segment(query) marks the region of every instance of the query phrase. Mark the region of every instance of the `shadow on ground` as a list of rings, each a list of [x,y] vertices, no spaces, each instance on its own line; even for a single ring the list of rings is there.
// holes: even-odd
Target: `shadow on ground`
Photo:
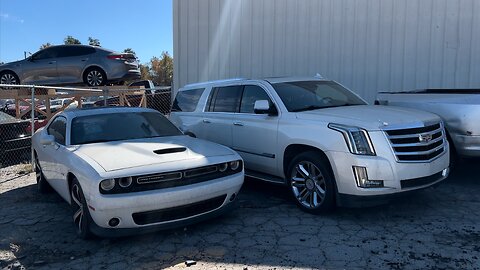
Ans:
[[[285,187],[247,179],[238,198],[238,208],[228,215],[192,226],[149,234],[117,239],[94,239],[86,242],[75,237],[69,206],[56,194],[38,195],[32,175],[23,187],[9,189],[0,194],[0,267],[71,268],[119,269],[126,268],[179,268],[187,260],[198,261],[194,269],[229,268],[291,268],[296,267],[319,268],[380,268],[384,269],[441,268],[478,268],[480,264],[480,181],[477,177],[480,173],[479,160],[468,160],[461,163],[446,181],[435,187],[427,189],[387,205],[358,209],[338,209],[334,212],[323,216],[310,215],[297,209]]]

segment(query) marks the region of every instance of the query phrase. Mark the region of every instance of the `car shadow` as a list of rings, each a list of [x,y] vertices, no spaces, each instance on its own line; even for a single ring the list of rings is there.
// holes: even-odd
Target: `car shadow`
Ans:
[[[418,262],[409,258],[411,252],[420,244],[418,239],[431,239],[433,247],[427,251],[436,254],[434,249],[435,241],[452,241],[452,246],[460,255],[464,246],[475,246],[480,250],[478,228],[462,231],[449,221],[463,219],[467,213],[473,215],[472,219],[463,221],[465,226],[478,222],[479,210],[471,205],[480,203],[480,196],[477,191],[480,186],[477,176],[480,172],[477,159],[462,162],[443,184],[423,190],[411,196],[396,200],[390,204],[367,208],[340,208],[328,214],[317,216],[302,212],[293,203],[288,188],[247,178],[237,199],[237,208],[226,215],[191,226],[170,230],[121,238],[82,240],[76,237],[71,216],[69,205],[55,193],[39,195],[34,184],[8,190],[0,194],[0,236],[0,251],[14,255],[8,259],[0,258],[0,269],[17,262],[26,267],[69,268],[83,264],[86,268],[164,268],[183,264],[188,260],[196,261],[199,267],[209,263],[234,265],[244,267],[275,267],[281,269],[295,267],[318,268],[322,267],[375,268],[415,267]],[[423,261],[439,266],[463,265],[459,259],[425,255]],[[387,256],[378,261],[373,256]],[[376,247],[378,240],[382,243],[380,247]]]

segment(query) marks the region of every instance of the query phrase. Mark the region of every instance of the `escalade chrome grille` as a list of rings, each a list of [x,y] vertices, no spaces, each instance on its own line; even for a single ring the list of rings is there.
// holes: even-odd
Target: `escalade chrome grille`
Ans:
[[[444,128],[442,123],[437,123],[435,124],[417,128],[399,129],[385,130],[386,133],[396,157],[399,162],[423,162],[432,160],[442,154],[446,149],[446,138]]]

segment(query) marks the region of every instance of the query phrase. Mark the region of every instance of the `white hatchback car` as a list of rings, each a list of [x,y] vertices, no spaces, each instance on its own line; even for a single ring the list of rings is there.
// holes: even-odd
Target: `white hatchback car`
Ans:
[[[148,231],[186,225],[221,213],[230,208],[244,181],[243,163],[239,155],[229,148],[213,143],[183,135],[173,124],[157,111],[143,108],[90,108],[65,111],[55,116],[46,127],[36,132],[32,139],[35,154],[37,183],[40,191],[45,192],[52,186],[73,208],[73,218],[78,235],[86,239],[91,233],[102,236],[113,236],[129,234],[140,231]]]

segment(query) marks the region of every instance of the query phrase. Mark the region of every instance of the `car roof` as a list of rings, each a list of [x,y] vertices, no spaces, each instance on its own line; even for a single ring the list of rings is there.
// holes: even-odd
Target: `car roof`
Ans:
[[[240,84],[245,82],[258,81],[265,81],[272,84],[276,83],[280,83],[300,81],[331,81],[320,76],[309,77],[307,76],[283,76],[281,77],[273,77],[253,79],[237,78],[228,79],[222,80],[217,80],[204,82],[189,84],[181,88],[181,90],[189,90],[201,87],[206,87],[211,85],[236,83]]]
[[[81,116],[96,115],[100,114],[121,113],[126,113],[149,112],[155,112],[159,113],[159,112],[153,109],[140,107],[90,107],[92,108],[71,109],[62,111],[59,115],[62,115],[67,117],[70,118]]]

